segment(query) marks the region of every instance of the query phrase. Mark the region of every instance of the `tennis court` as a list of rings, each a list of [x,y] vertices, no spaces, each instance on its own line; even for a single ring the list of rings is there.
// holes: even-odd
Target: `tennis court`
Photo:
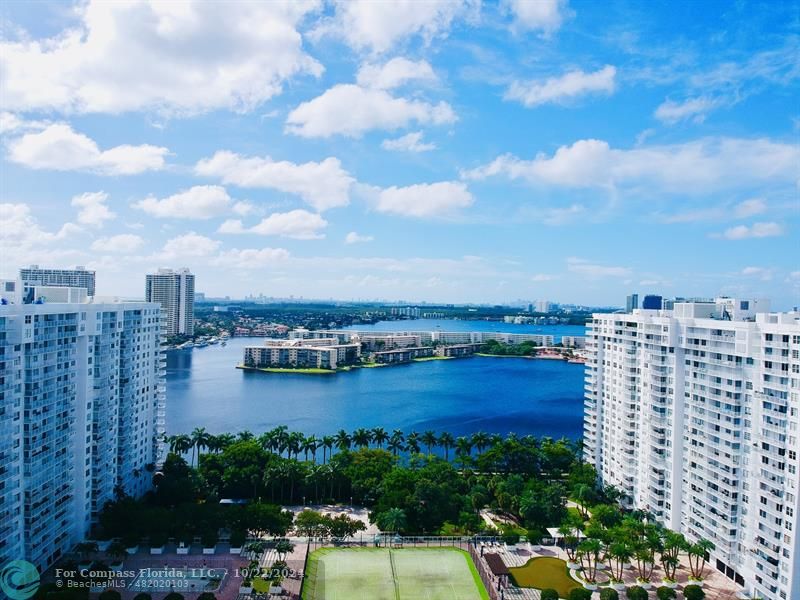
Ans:
[[[376,548],[354,548],[343,549],[325,548],[313,552],[309,557],[302,600],[488,600],[488,595],[468,554],[456,548],[408,548],[398,549]]]

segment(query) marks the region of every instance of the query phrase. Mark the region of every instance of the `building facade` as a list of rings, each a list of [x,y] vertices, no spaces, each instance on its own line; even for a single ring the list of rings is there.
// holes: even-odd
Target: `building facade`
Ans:
[[[335,369],[357,362],[360,356],[360,343],[339,343],[336,338],[283,339],[269,339],[261,346],[248,346],[244,348],[243,362],[242,366],[250,368],[264,368],[277,367]]]
[[[88,296],[95,296],[95,271],[90,271],[79,265],[74,269],[42,269],[37,265],[32,265],[28,268],[20,269],[20,278],[25,292],[35,286],[47,286],[81,288],[86,288]]]
[[[194,326],[195,276],[186,268],[176,270],[170,269],[160,269],[154,274],[146,274],[146,284],[145,301],[150,302],[159,302],[165,319],[165,334],[169,336],[183,335],[192,336],[194,332]]]
[[[588,325],[584,430],[585,459],[595,466],[603,483],[615,486],[626,494],[628,505],[651,512],[663,525],[685,534],[689,540],[706,539],[714,544],[710,564],[751,593],[772,600],[800,599],[800,538],[797,534],[800,491],[797,454],[800,449],[800,313],[769,313],[764,302],[720,298],[712,302],[675,303],[673,310],[636,310],[629,314],[596,314]]]
[[[104,504],[119,492],[138,497],[150,488],[154,467],[163,460],[159,438],[164,431],[165,367],[161,351],[160,306],[148,303],[81,303],[7,304],[0,307],[0,564],[23,557],[44,571],[80,541],[86,539]]]

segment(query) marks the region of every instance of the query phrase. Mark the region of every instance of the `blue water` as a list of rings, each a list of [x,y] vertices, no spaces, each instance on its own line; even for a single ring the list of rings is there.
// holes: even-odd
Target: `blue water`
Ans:
[[[356,370],[330,375],[273,374],[241,371],[234,366],[241,362],[243,346],[261,344],[261,338],[234,338],[224,348],[219,345],[187,350],[175,350],[167,352],[167,434],[186,433],[197,427],[204,427],[212,433],[233,432],[248,429],[258,434],[279,424],[309,434],[321,435],[364,427],[398,428],[405,431],[446,430],[457,436],[477,432],[528,434],[578,438],[582,431],[583,366],[558,361],[479,357]],[[541,328],[537,333],[553,333],[557,328],[567,335],[573,334],[569,327]],[[421,329],[422,320],[404,323],[403,329]],[[456,324],[469,322],[446,321],[447,329],[455,330]],[[488,330],[489,323],[480,323],[477,329]],[[387,322],[375,328],[387,330]]]

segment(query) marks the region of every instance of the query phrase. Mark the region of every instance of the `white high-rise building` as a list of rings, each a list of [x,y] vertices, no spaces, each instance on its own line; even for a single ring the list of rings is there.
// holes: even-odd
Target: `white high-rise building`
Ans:
[[[535,308],[537,313],[549,313],[551,309],[551,303],[546,300],[537,300],[535,304]]]
[[[588,326],[584,431],[585,459],[595,466],[603,483],[613,485],[627,494],[629,505],[651,512],[663,525],[685,534],[689,540],[704,538],[715,544],[710,563],[752,594],[771,600],[800,599],[800,475],[798,471],[800,416],[800,312],[769,313],[768,302],[720,298],[713,302],[676,303],[673,310],[634,310],[632,314],[595,314]]]
[[[164,431],[165,365],[161,348],[161,317],[159,304],[138,302],[106,303],[89,302],[25,304],[18,302],[0,305],[0,564],[22,557],[44,570],[86,537],[104,504],[114,498],[117,491],[136,497],[150,489],[154,468],[163,460],[160,438]]]
[[[32,265],[28,268],[24,268],[20,269],[20,277],[22,284],[26,291],[35,286],[50,286],[65,287],[86,288],[88,296],[95,296],[95,271],[90,271],[79,265],[74,269],[53,269],[47,268],[43,269],[36,265]]]
[[[160,269],[154,274],[146,274],[146,292],[145,299],[149,302],[156,302],[160,304],[165,317],[166,326],[165,333],[170,336],[179,335],[194,335],[194,322],[195,276],[186,268],[176,270],[168,269]]]

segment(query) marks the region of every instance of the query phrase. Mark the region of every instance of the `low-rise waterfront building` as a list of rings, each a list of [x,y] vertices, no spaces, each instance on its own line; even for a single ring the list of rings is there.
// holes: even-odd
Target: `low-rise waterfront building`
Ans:
[[[470,356],[480,351],[482,344],[480,343],[470,343],[468,344],[462,344],[438,346],[435,353],[437,356],[446,357],[459,357]]]
[[[369,358],[371,362],[382,364],[387,364],[409,362],[415,359],[420,358],[430,357],[434,356],[434,347],[408,347],[382,351],[377,351],[370,354]]]
[[[358,362],[360,355],[360,343],[340,344],[336,338],[317,338],[315,339],[269,339],[261,346],[248,346],[244,348],[243,366],[253,368],[284,367],[334,369]]]
[[[562,346],[566,348],[573,348],[580,349],[585,348],[586,342],[586,336],[562,336],[561,341]]]
[[[714,544],[709,563],[744,588],[750,595],[772,600],[800,599],[800,466],[798,462],[800,419],[800,312],[770,313],[766,301],[721,298],[711,302],[676,302],[673,309],[634,310],[631,314],[595,314],[588,325],[584,430],[584,458],[596,467],[602,483],[620,488],[631,507],[648,511],[661,523],[686,535],[689,540],[707,539]]]

